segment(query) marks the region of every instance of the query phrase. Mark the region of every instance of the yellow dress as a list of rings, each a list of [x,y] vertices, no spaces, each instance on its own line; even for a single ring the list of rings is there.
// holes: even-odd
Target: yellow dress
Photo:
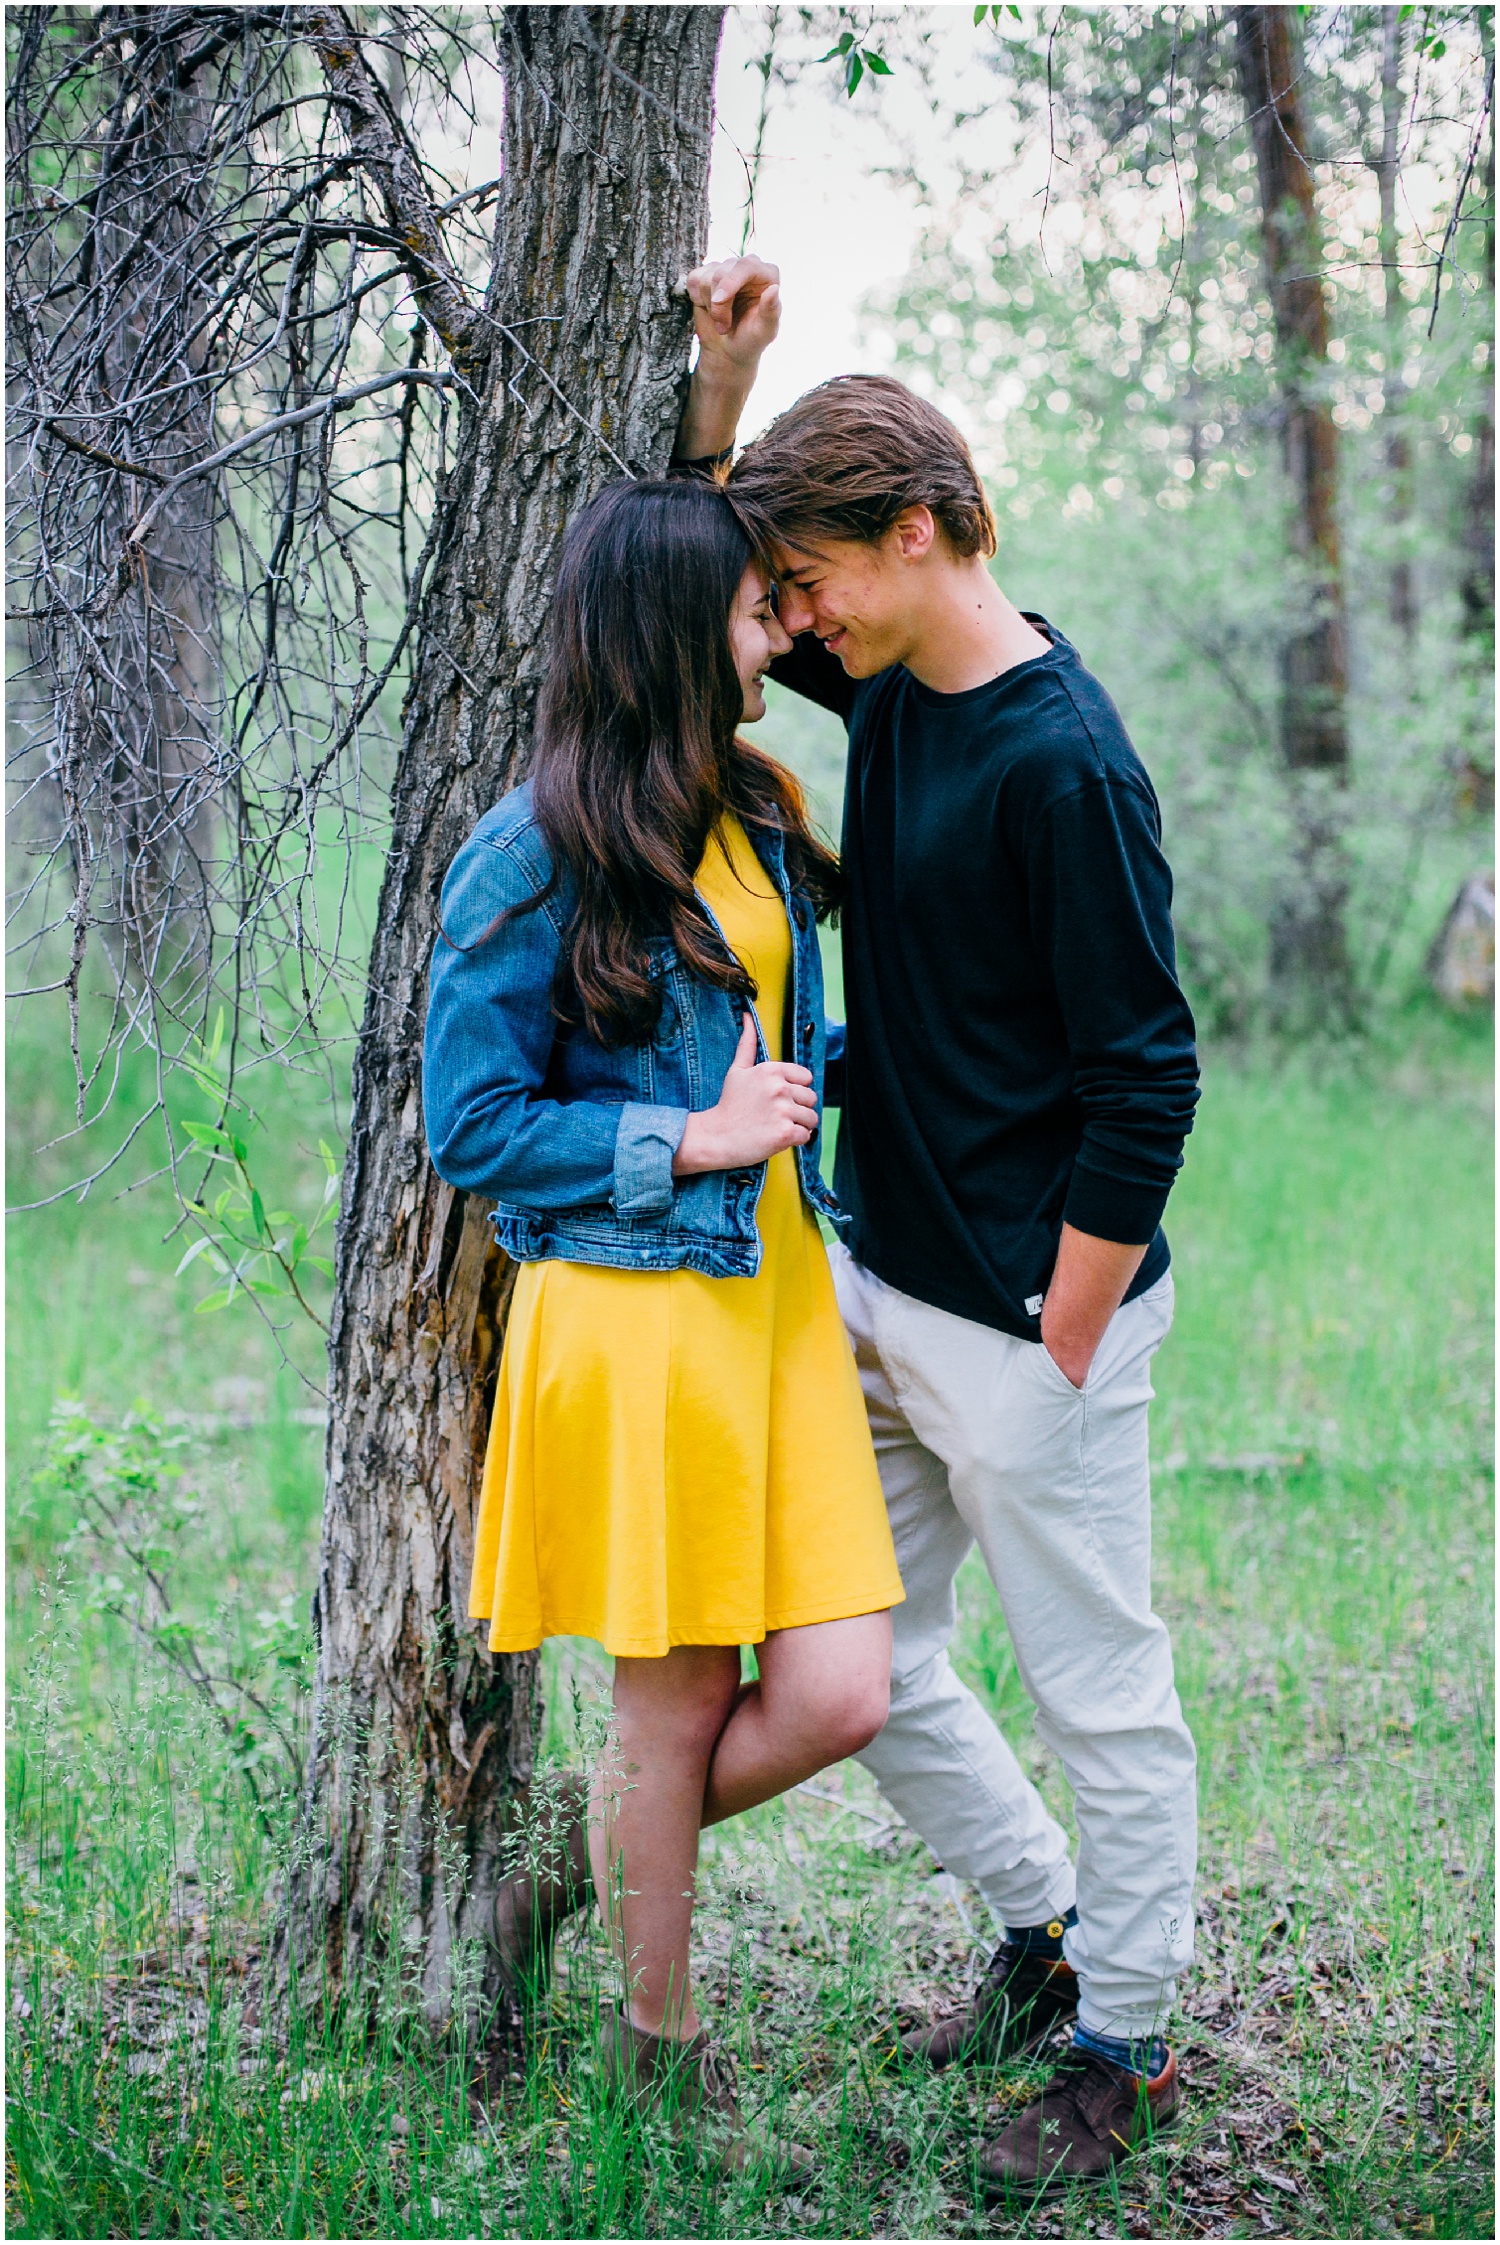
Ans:
[[[660,1657],[674,1644],[756,1644],[770,1631],[889,1608],[903,1595],[851,1348],[839,1315],[825,1247],[788,1150],[771,1159],[756,1215],[764,1253],[755,1277],[717,1278],[686,1270],[639,1272],[551,1260],[523,1265],[515,1285],[483,1478],[470,1602],[472,1616],[489,1619],[492,1650],[525,1650],[556,1634],[591,1636],[616,1655]],[[758,987],[757,1009],[770,1053],[780,1052],[792,943],[784,907],[737,821],[728,820],[700,866],[696,885]]]

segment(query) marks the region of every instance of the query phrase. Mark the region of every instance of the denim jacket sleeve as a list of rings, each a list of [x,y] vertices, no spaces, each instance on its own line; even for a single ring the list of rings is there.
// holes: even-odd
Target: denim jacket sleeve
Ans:
[[[443,884],[440,934],[432,962],[423,1067],[423,1109],[434,1166],[449,1183],[528,1212],[547,1213],[609,1202],[619,1217],[658,1222],[670,1214],[673,1194],[672,1162],[687,1123],[687,1110],[583,1098],[559,1099],[545,1093],[557,1033],[551,1003],[561,935],[554,908],[544,904],[479,940],[500,914],[535,893],[545,878],[545,860],[538,875],[534,829],[524,852],[494,826],[492,814],[464,845]]]

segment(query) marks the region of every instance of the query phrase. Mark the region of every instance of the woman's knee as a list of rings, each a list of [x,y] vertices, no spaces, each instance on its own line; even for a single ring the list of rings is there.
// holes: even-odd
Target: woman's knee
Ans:
[[[644,1750],[676,1756],[708,1756],[733,1706],[739,1690],[738,1649],[712,1648],[680,1648],[658,1660],[636,1659],[617,1661],[614,1700],[622,1747],[639,1743]]]
[[[768,1714],[790,1749],[811,1756],[822,1766],[863,1750],[882,1729],[889,1714],[891,1633],[889,1613],[882,1612],[786,1632],[768,1643],[761,1673],[768,1690]]]
[[[842,1759],[858,1753],[872,1742],[884,1726],[889,1713],[890,1679],[888,1663],[849,1679],[829,1710],[829,1732],[837,1742],[837,1752],[829,1759]]]
[[[891,1625],[888,1611],[861,1617],[849,1627],[846,1660],[839,1665],[840,1690],[838,1696],[839,1727],[843,1738],[842,1755],[858,1753],[878,1735],[889,1716],[891,1684]]]

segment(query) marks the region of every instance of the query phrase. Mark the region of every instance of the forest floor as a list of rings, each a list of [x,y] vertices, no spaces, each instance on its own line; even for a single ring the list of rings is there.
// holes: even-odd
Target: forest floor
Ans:
[[[1428,1022],[1405,1050],[1330,1067],[1215,1059],[1171,1219],[1179,1319],[1157,1365],[1155,1578],[1200,1756],[1202,1827],[1199,1953],[1173,2031],[1189,2091],[1183,2122],[1102,2189],[1035,2208],[986,2209],[976,2187],[978,2148],[1036,2072],[916,2074],[897,2060],[897,2031],[961,1997],[995,1938],[978,1895],[946,1879],[852,1764],[706,1839],[699,1927],[702,1993],[766,2127],[812,2148],[813,2172],[787,2186],[754,2171],[727,2185],[609,2103],[594,2062],[609,1969],[590,1921],[569,1930],[528,2063],[476,2110],[454,2060],[423,2046],[397,1966],[372,2041],[260,2009],[259,1986],[290,1802],[286,1761],[265,1721],[221,1725],[183,1667],[232,1664],[276,1716],[297,1721],[322,1454],[316,1400],[242,1305],[205,1318],[156,1193],[58,1204],[11,1226],[8,2225],[12,2236],[1466,2237],[1493,2236],[1489,1073],[1484,1039]],[[1066,1822],[1066,1788],[1033,1733],[992,1588],[971,1562],[955,1652]],[[568,1641],[548,1650],[550,1754],[574,1758],[606,1678],[597,1649]],[[263,1128],[276,1192],[296,1202],[322,1125],[287,1106]],[[52,1177],[28,1152],[51,1131],[27,1054],[12,1062],[12,1179]],[[174,1614],[136,1631],[130,1539],[168,1583]],[[320,1337],[310,1325],[291,1345],[315,1375]]]

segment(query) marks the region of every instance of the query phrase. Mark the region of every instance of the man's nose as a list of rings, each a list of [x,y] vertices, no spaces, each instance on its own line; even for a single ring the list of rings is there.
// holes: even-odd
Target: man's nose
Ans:
[[[811,601],[799,591],[783,584],[778,586],[777,616],[784,629],[794,637],[811,629],[813,614]]]

